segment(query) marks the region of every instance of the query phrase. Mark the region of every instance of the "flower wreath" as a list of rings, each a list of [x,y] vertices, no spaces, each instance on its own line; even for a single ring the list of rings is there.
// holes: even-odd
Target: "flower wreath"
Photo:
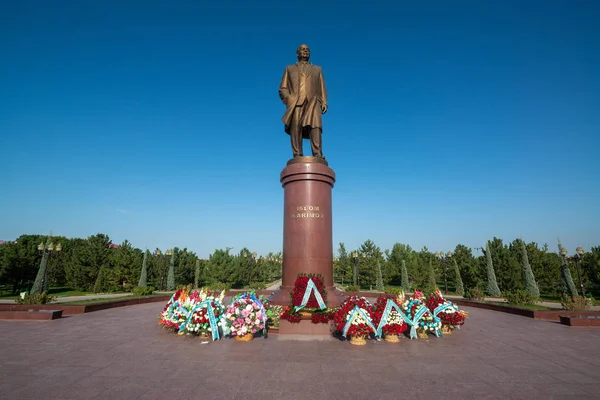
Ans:
[[[440,319],[442,325],[457,327],[463,325],[467,316],[467,313],[459,309],[459,307],[453,303],[443,298],[443,296],[440,290],[436,288],[436,292],[431,294],[426,304],[429,310],[434,314],[436,309],[439,309],[436,316]]]
[[[373,324],[372,306],[364,297],[350,296],[342,303],[333,315],[333,321],[338,331],[342,333],[343,336],[366,336],[375,331],[376,330]],[[354,313],[356,308],[358,311],[357,315],[347,328],[347,325]]]
[[[311,291],[310,295],[306,304],[303,304],[304,297],[308,288],[309,281],[312,281],[318,292],[321,296],[326,307],[327,301],[327,294],[323,280],[323,276],[320,274],[308,274],[300,273],[295,282],[293,290],[291,294],[292,305],[298,309],[297,307],[311,309],[322,309],[315,295],[314,291]]]
[[[416,290],[411,298],[405,300],[402,305],[402,308],[410,321],[414,321],[411,327],[410,334],[411,338],[415,338],[417,329],[424,331],[430,331],[439,336],[441,327],[441,323],[439,319],[432,314],[423,302],[423,296],[422,292]]]
[[[389,314],[386,322],[381,331],[387,335],[399,335],[406,331],[408,327],[406,323],[397,310],[392,309]],[[384,295],[377,299],[373,309],[373,321],[375,326],[378,328],[389,299],[400,307],[401,304],[398,300],[398,296]]]

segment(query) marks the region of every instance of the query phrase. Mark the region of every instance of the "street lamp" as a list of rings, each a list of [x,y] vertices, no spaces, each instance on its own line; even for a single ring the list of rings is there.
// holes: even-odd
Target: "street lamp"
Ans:
[[[445,293],[447,296],[448,292],[447,277],[447,263],[450,259],[452,256],[452,252],[448,251],[445,255],[444,252],[437,253],[437,251],[434,255],[434,256],[439,259],[442,264],[443,268],[444,276]]]
[[[351,254],[355,262],[354,264],[353,285],[355,286],[359,286],[360,282],[359,281],[358,272],[359,260],[359,256],[362,256],[364,259],[367,255],[363,253],[357,253],[359,252],[355,251]]]
[[[38,272],[32,288],[30,292],[31,294],[35,294],[40,293],[47,291],[48,287],[48,261],[51,253],[55,253],[62,251],[62,246],[59,242],[55,245],[51,242],[41,242],[37,247],[38,251],[42,252],[42,258]]]

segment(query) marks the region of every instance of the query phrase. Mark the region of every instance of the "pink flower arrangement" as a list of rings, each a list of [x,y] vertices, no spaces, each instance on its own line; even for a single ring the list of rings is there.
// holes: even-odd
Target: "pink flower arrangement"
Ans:
[[[227,325],[232,336],[243,336],[247,334],[254,334],[265,328],[263,318],[262,312],[258,304],[248,297],[239,298],[232,303],[227,309],[225,317]]]

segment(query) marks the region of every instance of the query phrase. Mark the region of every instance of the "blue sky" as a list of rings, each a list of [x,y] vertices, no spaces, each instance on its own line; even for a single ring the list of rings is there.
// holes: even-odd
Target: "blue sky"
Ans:
[[[478,248],[494,236],[510,241],[518,237],[556,247],[557,236],[568,249],[600,245],[600,73],[600,3],[593,1],[476,1],[384,2],[319,2],[300,7],[296,2],[196,1],[6,2],[0,11],[0,168],[0,239],[10,240],[24,233],[55,234],[81,238],[101,231],[120,244],[125,238],[138,247],[187,247],[205,258],[216,248],[245,246],[261,254],[282,249],[283,192],[278,176],[292,152],[280,119],[285,109],[276,93],[285,65],[295,63],[295,48],[305,41],[312,49],[312,62],[323,67],[329,98],[329,112],[324,116],[323,151],[338,178],[333,194],[334,248],[340,242],[353,249],[368,238],[384,249],[398,242],[445,252],[459,243]]]

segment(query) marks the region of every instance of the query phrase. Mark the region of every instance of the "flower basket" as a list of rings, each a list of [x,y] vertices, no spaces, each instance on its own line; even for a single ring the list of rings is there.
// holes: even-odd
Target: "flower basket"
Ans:
[[[455,327],[450,325],[444,324],[443,325],[441,330],[443,334],[447,335],[451,334],[454,328]]]
[[[351,336],[350,339],[350,344],[355,345],[361,346],[367,344],[366,337],[367,336],[361,335],[357,336]]]
[[[246,342],[251,341],[254,339],[254,335],[251,333],[247,333],[241,336],[239,335],[234,336],[235,340],[238,341]]]
[[[384,341],[392,343],[399,343],[400,341],[400,339],[399,335],[389,334],[385,334],[384,337]]]
[[[418,339],[428,339],[428,334],[426,330],[421,329],[417,329],[417,335]]]
[[[266,328],[266,311],[261,302],[253,295],[247,293],[235,298],[226,311],[225,318],[228,331],[239,341],[238,337],[244,337],[248,334],[253,337],[254,334]],[[250,337],[245,340],[252,340]]]
[[[312,314],[312,312],[303,310],[301,310],[298,312],[303,319],[307,319],[311,318]]]

